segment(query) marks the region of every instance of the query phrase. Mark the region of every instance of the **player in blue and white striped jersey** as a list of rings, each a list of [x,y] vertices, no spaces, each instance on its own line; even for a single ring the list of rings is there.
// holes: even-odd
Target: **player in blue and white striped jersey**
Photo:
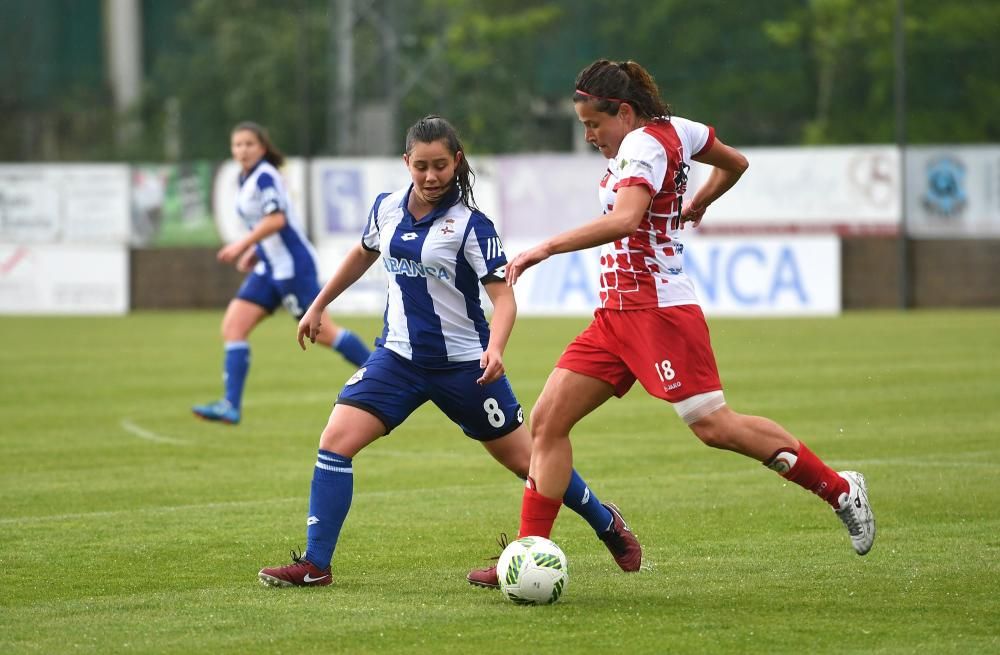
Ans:
[[[532,446],[521,408],[504,373],[502,356],[515,320],[516,306],[512,289],[503,281],[506,257],[493,223],[476,207],[472,191],[474,177],[454,128],[441,117],[428,116],[411,127],[407,134],[404,158],[413,183],[406,188],[377,196],[360,243],[350,251],[299,322],[298,339],[304,349],[304,338],[316,342],[325,308],[381,258],[388,274],[388,295],[383,333],[371,358],[346,382],[323,432],[313,475],[307,524],[307,550],[301,557],[293,553],[293,564],[261,569],[259,579],[272,586],[315,586],[331,584],[330,562],[353,496],[353,456],[396,427],[423,403],[431,401],[470,437],[480,441],[493,457],[521,478],[527,478]],[[574,470],[564,502],[586,520],[610,548],[620,546],[622,538],[639,547],[632,532],[621,533],[611,509],[597,499]],[[488,323],[479,299],[482,286],[494,306],[492,321]],[[480,586],[498,587],[494,578],[469,581]]]
[[[224,368],[224,398],[216,402],[194,406],[193,413],[201,418],[232,424],[240,423],[243,390],[250,363],[249,335],[258,324],[282,304],[297,320],[320,292],[316,254],[291,203],[278,170],[284,159],[263,128],[255,123],[242,122],[231,131],[231,149],[233,158],[241,167],[236,209],[250,231],[244,237],[223,247],[217,254],[218,261],[235,265],[248,276],[226,310],[221,329],[225,345]],[[360,366],[371,352],[356,335],[327,319],[322,324],[316,340],[337,351],[352,364]]]

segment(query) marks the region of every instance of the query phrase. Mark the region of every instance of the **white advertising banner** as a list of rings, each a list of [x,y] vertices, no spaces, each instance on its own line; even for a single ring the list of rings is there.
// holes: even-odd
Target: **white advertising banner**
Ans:
[[[0,169],[0,241],[12,243],[128,243],[131,222],[130,209],[130,183],[129,166],[120,164],[31,164],[1,164]]]
[[[339,313],[354,314],[382,314],[385,308],[387,279],[382,257],[363,276],[330,305],[329,310],[335,315]],[[361,241],[359,232],[357,237],[326,238],[317,247],[320,266],[320,276],[323,284],[333,275],[345,254]]]
[[[900,227],[901,211],[898,149],[891,146],[847,146],[839,147],[747,148],[743,150],[751,165],[738,183],[711,206],[702,225],[707,233],[769,232],[834,232],[844,234],[895,234]],[[689,174],[688,200],[705,181],[712,167],[695,162]]]
[[[701,303],[707,315],[740,317],[759,316],[835,316],[841,311],[840,240],[834,235],[810,236],[718,237],[706,236],[689,238],[685,258],[686,270],[695,282]],[[592,314],[598,303],[600,271],[598,248],[558,255],[528,270],[515,285],[519,316],[584,316]],[[380,259],[366,275],[334,302],[329,309],[334,313],[381,313],[385,306],[386,271]],[[356,238],[325,241],[320,247],[323,278],[328,279],[345,253],[358,242]],[[507,239],[504,244],[509,258],[534,245],[535,240]],[[490,307],[484,294],[480,294],[484,307]]]
[[[895,234],[900,226],[899,153],[893,146],[866,147],[748,148],[744,150],[751,164],[739,183],[711,206],[702,227],[706,234],[784,233]],[[606,160],[597,155],[555,154],[498,157],[499,195],[505,237],[544,237],[569,229],[601,214],[597,186],[606,168]],[[687,200],[692,198],[712,168],[695,162],[689,172]]]
[[[326,241],[344,238],[359,239],[366,224],[369,212],[379,194],[398,190],[412,183],[410,175],[401,157],[375,158],[314,159],[311,163],[310,179],[311,193],[311,236],[318,246]],[[501,218],[498,212],[496,158],[471,158],[469,162],[475,174],[474,195],[477,206],[500,227]]]
[[[0,314],[125,314],[129,307],[129,288],[128,249],[126,245],[24,244],[0,243]]]
[[[942,238],[1000,237],[1000,146],[924,146],[908,148],[906,154],[907,196],[907,232],[916,237]]]
[[[540,154],[497,157],[498,178],[502,181],[499,190],[499,209],[502,215],[503,229],[501,236],[505,238],[544,238],[572,228],[599,215],[601,208],[598,192],[598,185],[607,167],[607,160],[599,155]]]
[[[840,240],[834,235],[814,236],[717,237],[705,236],[689,238],[685,255],[685,271],[694,280],[705,314],[718,316],[781,316],[836,315],[841,309],[840,264]],[[519,315],[588,315],[598,306],[600,270],[598,248],[558,255],[527,271],[515,286]],[[509,259],[535,243],[508,239],[505,244]]]

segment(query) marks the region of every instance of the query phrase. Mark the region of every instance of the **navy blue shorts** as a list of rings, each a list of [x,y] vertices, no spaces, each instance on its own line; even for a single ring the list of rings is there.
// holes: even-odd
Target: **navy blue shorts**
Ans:
[[[252,272],[247,275],[235,297],[258,305],[273,313],[278,306],[283,305],[297,320],[302,317],[320,291],[318,279],[313,275],[303,275],[284,280],[274,280],[268,275]]]
[[[338,398],[337,403],[361,408],[379,418],[386,425],[386,434],[399,425],[423,403],[430,400],[470,437],[480,441],[489,441],[509,434],[523,423],[523,412],[505,375],[487,386],[478,385],[476,381],[483,374],[478,361],[451,363],[442,368],[426,368],[415,364],[384,347],[378,347],[366,362],[346,383]]]

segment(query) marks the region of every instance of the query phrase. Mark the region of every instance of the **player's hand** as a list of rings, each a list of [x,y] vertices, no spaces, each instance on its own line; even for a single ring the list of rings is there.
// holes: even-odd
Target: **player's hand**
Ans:
[[[257,261],[256,251],[252,249],[248,249],[238,258],[236,265],[237,270],[242,273],[247,273],[252,270]]]
[[[314,344],[321,330],[323,313],[322,309],[315,312],[311,306],[303,316],[298,325],[297,336],[297,340],[302,350],[306,349],[304,339],[308,338],[310,342]]]
[[[506,265],[505,278],[508,286],[513,286],[522,273],[528,268],[535,265],[548,258],[552,254],[543,246],[536,246],[536,247],[520,253],[510,262]]]
[[[489,384],[499,379],[506,372],[500,354],[486,350],[481,357],[480,362],[480,368],[484,370],[482,376],[477,380],[477,384],[484,386]]]
[[[700,224],[704,216],[707,207],[697,205],[693,202],[683,208],[681,216],[681,229],[684,229],[685,224],[690,222],[693,228],[697,228]]]
[[[224,263],[230,264],[234,262],[243,254],[245,247],[240,242],[237,242],[226,245],[217,252],[217,260]]]

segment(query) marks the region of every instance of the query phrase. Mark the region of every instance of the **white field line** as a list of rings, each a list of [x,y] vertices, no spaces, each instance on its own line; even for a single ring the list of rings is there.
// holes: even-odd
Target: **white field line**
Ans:
[[[177,445],[189,445],[188,441],[173,438],[155,433],[136,424],[128,418],[122,418],[119,425],[126,431],[135,436],[141,439],[157,443],[163,443]]]

